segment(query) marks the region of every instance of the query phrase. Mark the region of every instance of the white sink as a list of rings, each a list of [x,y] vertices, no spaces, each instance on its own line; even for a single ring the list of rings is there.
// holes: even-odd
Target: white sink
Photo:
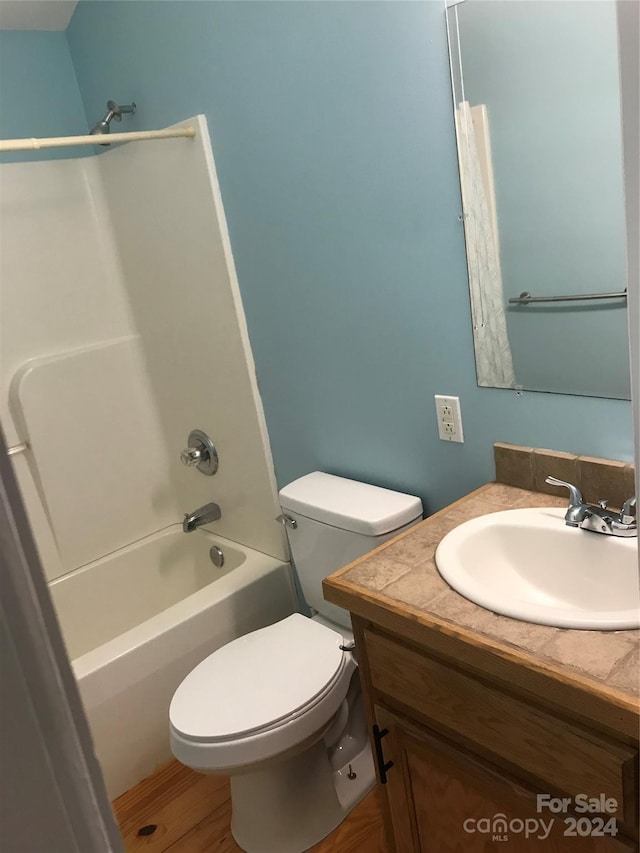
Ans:
[[[569,527],[564,524],[564,510],[552,508],[510,510],[486,515],[462,524],[444,537],[437,549],[435,557],[438,570],[451,587],[473,602],[492,611],[525,621],[566,628],[602,630],[634,629],[640,627],[640,597],[637,538],[620,538]]]

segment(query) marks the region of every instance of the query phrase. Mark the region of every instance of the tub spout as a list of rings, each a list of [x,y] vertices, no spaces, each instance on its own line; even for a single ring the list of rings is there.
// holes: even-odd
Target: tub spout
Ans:
[[[185,514],[183,522],[183,531],[186,533],[193,532],[199,527],[217,520],[221,519],[221,510],[218,504],[214,503],[208,503],[190,513]]]

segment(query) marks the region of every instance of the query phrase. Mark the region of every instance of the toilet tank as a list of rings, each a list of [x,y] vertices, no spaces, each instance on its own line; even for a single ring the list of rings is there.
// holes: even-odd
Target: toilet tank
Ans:
[[[296,480],[283,488],[279,495],[283,513],[295,521],[296,526],[286,525],[292,557],[307,604],[329,620],[345,627],[350,627],[349,615],[345,610],[325,601],[322,592],[322,579],[422,520],[422,504],[420,498],[321,472],[314,472]]]

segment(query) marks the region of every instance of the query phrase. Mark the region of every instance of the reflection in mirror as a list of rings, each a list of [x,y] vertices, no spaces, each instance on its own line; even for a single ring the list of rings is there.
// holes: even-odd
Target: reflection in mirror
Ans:
[[[456,0],[449,0],[448,23],[456,126],[478,385],[629,399],[630,386],[627,331],[624,208],[618,56],[615,0]]]

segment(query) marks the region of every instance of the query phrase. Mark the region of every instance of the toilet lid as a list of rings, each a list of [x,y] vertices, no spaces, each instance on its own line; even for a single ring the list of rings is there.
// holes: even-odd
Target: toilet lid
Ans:
[[[345,654],[339,647],[344,639],[337,632],[300,614],[294,614],[277,623],[234,640],[206,658],[185,678],[175,693],[170,706],[169,715],[172,726],[185,737],[203,741],[213,741],[231,738],[265,728],[310,704],[322,693],[339,671]]]

